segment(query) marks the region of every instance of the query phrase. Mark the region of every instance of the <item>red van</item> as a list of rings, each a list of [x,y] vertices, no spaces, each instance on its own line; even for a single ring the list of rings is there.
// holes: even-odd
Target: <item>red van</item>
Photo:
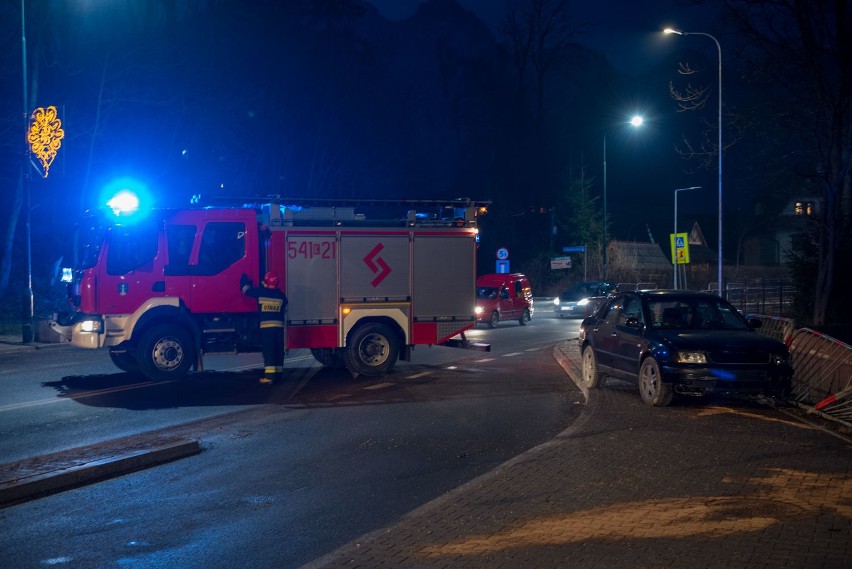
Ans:
[[[511,274],[488,274],[480,276],[476,282],[476,318],[478,323],[486,323],[493,328],[502,320],[508,320],[517,319],[521,325],[526,325],[530,320],[534,312],[531,286],[526,276],[519,273]]]

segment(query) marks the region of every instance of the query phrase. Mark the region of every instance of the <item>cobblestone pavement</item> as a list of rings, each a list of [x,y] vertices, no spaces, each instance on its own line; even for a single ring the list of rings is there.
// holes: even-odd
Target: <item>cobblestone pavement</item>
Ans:
[[[849,441],[789,413],[748,402],[721,402],[705,405],[681,402],[666,408],[650,408],[641,403],[633,385],[611,381],[604,387],[591,392],[583,414],[567,431],[478,478],[413,511],[393,525],[364,536],[305,566],[310,569],[331,568],[623,568],[849,568],[852,564],[852,446]],[[570,377],[578,377],[579,354],[576,339],[558,344],[553,353]]]

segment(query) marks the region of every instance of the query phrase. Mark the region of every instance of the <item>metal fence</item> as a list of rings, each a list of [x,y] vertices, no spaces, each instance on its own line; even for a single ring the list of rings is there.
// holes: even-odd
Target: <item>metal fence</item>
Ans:
[[[795,289],[791,280],[778,278],[761,278],[741,281],[732,281],[725,284],[725,298],[744,313],[751,312],[779,317],[789,316],[791,303],[794,295]],[[708,291],[718,295],[716,283],[710,283]]]
[[[792,402],[809,411],[852,427],[852,346],[825,334],[806,328],[796,328],[793,319],[753,314],[749,316],[758,318],[763,322],[758,332],[782,341],[789,346],[794,372],[792,395]]]

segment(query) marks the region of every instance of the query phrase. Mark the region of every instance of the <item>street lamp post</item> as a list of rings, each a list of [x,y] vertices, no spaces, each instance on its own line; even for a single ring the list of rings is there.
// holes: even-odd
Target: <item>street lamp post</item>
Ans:
[[[693,187],[682,188],[674,190],[674,221],[673,232],[675,241],[677,237],[677,202],[678,192],[700,189],[702,186],[691,186]],[[672,251],[674,271],[673,284],[673,288],[678,290],[678,269],[676,255],[676,248]]]
[[[715,44],[717,48],[718,62],[718,174],[718,258],[717,281],[719,295],[724,297],[723,284],[723,265],[722,254],[723,232],[723,167],[722,124],[722,58],[720,42],[711,34],[700,32],[685,32],[669,28],[664,29],[664,34],[675,34],[683,36],[692,35],[698,35],[709,37]]]
[[[25,195],[24,205],[25,209],[26,253],[27,259],[27,289],[22,326],[22,343],[29,343],[33,341],[34,301],[32,282],[32,267],[30,221],[30,215],[29,160],[29,151],[22,152],[20,179]],[[25,26],[26,22],[25,13],[25,0],[21,0],[22,82],[23,106],[23,131],[24,143],[26,140],[29,122],[28,101],[27,55]]]
[[[607,232],[608,221],[607,208],[607,171],[606,150],[607,146],[606,141],[606,131],[603,137],[603,240],[602,263],[603,280],[607,281],[607,241],[608,237]],[[633,127],[639,127],[644,123],[644,118],[639,115],[634,115],[629,122]]]

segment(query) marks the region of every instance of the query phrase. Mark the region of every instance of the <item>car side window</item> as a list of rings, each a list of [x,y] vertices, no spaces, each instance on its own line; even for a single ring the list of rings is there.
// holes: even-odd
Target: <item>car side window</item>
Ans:
[[[509,289],[506,287],[502,287],[500,293],[500,298],[506,300],[504,299],[509,299]]]
[[[641,302],[636,298],[630,297],[625,300],[623,308],[619,314],[617,323],[620,325],[626,325],[629,319],[636,319],[641,324],[643,321],[641,306]]]
[[[624,299],[617,299],[609,304],[605,312],[602,316],[606,323],[611,324],[616,324],[620,315],[621,314],[624,302]]]

